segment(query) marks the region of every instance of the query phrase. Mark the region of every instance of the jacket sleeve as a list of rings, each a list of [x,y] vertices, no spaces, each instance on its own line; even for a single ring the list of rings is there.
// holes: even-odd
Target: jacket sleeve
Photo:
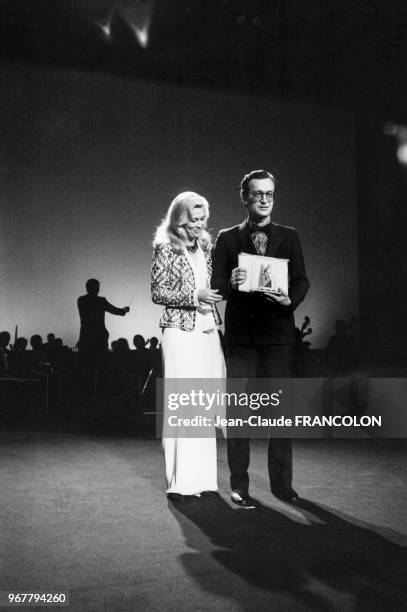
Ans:
[[[230,283],[230,272],[228,268],[227,252],[226,249],[224,234],[220,232],[217,238],[212,256],[212,276],[211,285],[213,289],[217,289],[222,296],[226,301],[232,291]]]
[[[174,261],[174,255],[170,245],[166,244],[159,244],[155,248],[153,253],[151,275],[151,296],[154,303],[176,308],[195,307],[196,303],[196,292],[192,281],[192,287],[185,282],[180,269],[178,278],[174,287],[174,282],[171,282],[171,276],[174,277],[174,273],[170,275]]]
[[[105,311],[111,314],[112,314],[120,316],[124,316],[126,314],[126,310],[124,308],[120,308],[116,307],[111,304],[105,299],[104,301]]]
[[[293,229],[293,234],[289,257],[290,261],[289,266],[289,296],[291,300],[291,306],[294,311],[301,302],[302,302],[309,288],[310,284],[306,274],[304,260],[300,242],[297,232]]]

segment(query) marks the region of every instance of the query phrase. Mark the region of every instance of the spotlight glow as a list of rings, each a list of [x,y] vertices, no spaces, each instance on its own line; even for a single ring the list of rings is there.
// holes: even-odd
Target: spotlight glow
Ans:
[[[396,155],[399,162],[402,166],[407,166],[407,126],[400,124],[396,124],[392,122],[386,122],[382,128],[384,134],[390,136],[394,136],[398,142],[398,146],[396,151]]]
[[[397,152],[397,158],[400,163],[405,166],[407,166],[407,143],[403,143],[398,147]]]
[[[154,2],[153,0],[147,0],[141,4],[137,5],[129,4],[123,0],[118,3],[117,7],[126,23],[134,34],[138,42],[142,48],[146,48],[148,46],[149,38],[149,32]]]
[[[141,30],[133,25],[129,24],[130,27],[134,33],[140,45],[144,48],[146,48],[148,44],[149,36],[148,26]]]
[[[110,38],[111,34],[111,28],[110,23],[104,26],[100,26],[102,30],[106,37],[106,38]]]
[[[106,17],[93,19],[92,21],[99,27],[104,37],[108,40],[110,40],[111,36],[111,29],[112,13],[109,13]]]

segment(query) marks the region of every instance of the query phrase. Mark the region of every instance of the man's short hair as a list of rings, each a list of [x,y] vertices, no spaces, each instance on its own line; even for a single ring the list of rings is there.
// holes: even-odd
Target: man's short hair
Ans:
[[[86,289],[88,293],[97,294],[100,288],[100,282],[96,279],[91,278],[93,279],[89,279],[86,283]]]
[[[269,172],[265,170],[254,170],[244,176],[241,182],[240,189],[240,193],[242,201],[246,200],[249,190],[249,182],[253,179],[271,179],[276,186],[276,180],[274,176]]]

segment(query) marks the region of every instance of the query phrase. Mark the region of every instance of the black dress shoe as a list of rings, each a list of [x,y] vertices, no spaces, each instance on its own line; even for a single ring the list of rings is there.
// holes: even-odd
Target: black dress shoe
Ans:
[[[247,495],[243,495],[236,491],[233,491],[231,495],[231,501],[240,507],[246,509],[256,509],[256,505],[254,501]]]
[[[217,491],[211,490],[207,490],[209,491],[204,491],[200,493],[201,497],[206,498],[217,498],[219,497],[219,493]]]
[[[290,488],[291,489],[280,491],[272,491],[273,495],[277,498],[283,501],[290,503],[294,503],[298,501],[299,497],[297,493],[294,489]]]

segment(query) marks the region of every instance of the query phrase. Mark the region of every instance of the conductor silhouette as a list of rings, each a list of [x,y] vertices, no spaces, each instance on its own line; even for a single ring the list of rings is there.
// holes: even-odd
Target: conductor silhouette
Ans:
[[[97,369],[99,373],[107,367],[108,345],[109,334],[105,326],[105,313],[123,316],[129,312],[129,307],[120,308],[116,307],[109,303],[105,297],[99,296],[100,286],[100,282],[95,279],[89,279],[86,283],[86,295],[80,296],[77,301],[80,318],[80,335],[78,344],[80,359],[82,367],[89,369]]]

